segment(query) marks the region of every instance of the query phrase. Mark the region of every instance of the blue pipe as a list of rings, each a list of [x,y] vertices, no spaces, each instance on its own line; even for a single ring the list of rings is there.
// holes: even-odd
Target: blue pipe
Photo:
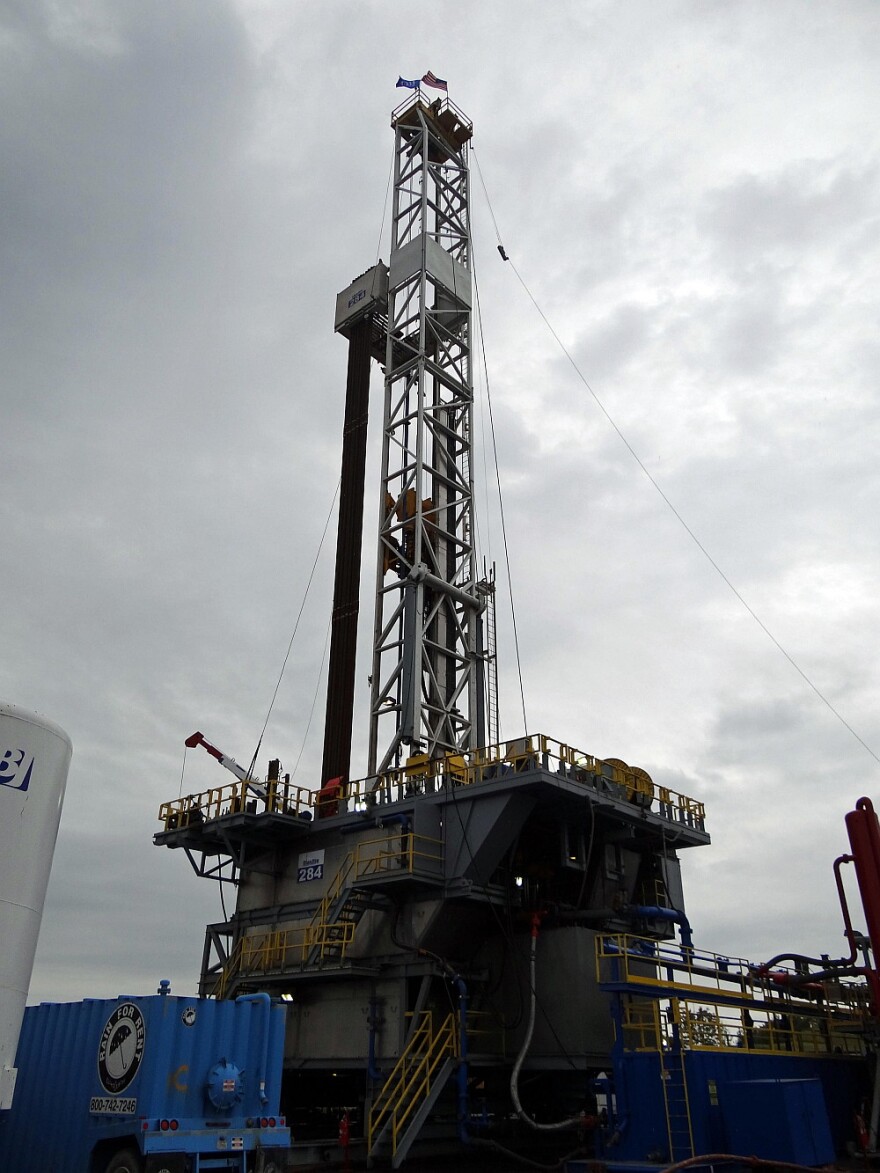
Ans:
[[[470,1115],[467,1098],[467,985],[459,973],[452,978],[456,988],[459,992],[459,1069],[458,1073],[459,1095],[459,1139],[462,1145],[469,1145],[474,1144],[471,1135],[467,1130],[467,1122]]]
[[[249,1002],[258,1002],[266,1008],[263,1017],[263,1043],[261,1067],[259,1073],[259,1079],[260,1099],[263,1104],[267,1103],[269,1098],[266,1089],[266,1081],[268,1066],[268,1057],[271,1021],[271,999],[268,993],[264,992],[253,993],[236,997],[236,1003]]]
[[[622,995],[614,992],[611,999],[611,1015],[614,1026],[614,1041],[611,1052],[611,1063],[613,1075],[611,1082],[615,1099],[614,1112],[611,1111],[610,1096],[607,1105],[611,1134],[605,1141],[605,1148],[613,1148],[627,1131],[629,1114],[629,1099],[626,1067],[624,1061],[624,1019]]]
[[[692,953],[693,946],[691,926],[684,912],[669,908],[657,906],[630,906],[628,912],[634,916],[652,919],[660,919],[670,921],[677,924],[680,930],[682,949]]]
[[[411,828],[411,821],[409,816],[404,814],[390,814],[392,815],[382,816],[379,820],[380,826],[385,827],[392,824],[399,824],[403,827],[405,831],[409,832]]]
[[[368,1023],[369,1027],[368,1044],[368,1076],[371,1080],[376,1081],[382,1079],[382,1071],[376,1066],[375,1057],[375,1045],[377,1029],[378,1007],[378,1000],[373,996],[369,1002],[369,1012]]]

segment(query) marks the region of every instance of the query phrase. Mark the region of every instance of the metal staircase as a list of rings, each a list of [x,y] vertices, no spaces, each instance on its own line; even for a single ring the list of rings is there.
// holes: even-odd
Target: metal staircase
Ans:
[[[329,891],[318,907],[306,932],[309,949],[305,962],[307,967],[343,960],[348,944],[352,941],[356,928],[364,914],[373,902],[365,892],[352,886],[336,891],[335,899],[330,899]]]
[[[374,879],[382,874],[398,876],[413,871],[414,854],[412,837],[407,836],[410,846],[404,852],[389,839],[368,845],[375,850],[363,855],[357,848],[348,853],[317,907],[305,932],[305,939],[308,949],[304,963],[307,968],[344,959],[347,946],[351,943],[357,926],[365,913],[370,907],[385,906],[381,900],[377,900],[375,888],[358,887],[358,881],[367,877]]]
[[[390,881],[412,874],[417,860],[433,860],[437,847],[419,836],[418,849],[414,837],[408,837],[409,846],[402,851],[397,836],[370,842],[347,854],[308,922],[241,938],[224,963],[211,993],[220,999],[232,997],[240,988],[296,969],[301,972],[343,962],[358,925],[367,909],[388,906],[374,883],[384,877]]]
[[[377,1156],[390,1157],[392,1168],[399,1168],[435,1105],[457,1063],[459,1048],[456,1014],[450,1013],[435,1031],[431,1012],[423,1012],[404,1051],[372,1105],[368,1122],[368,1167]]]
[[[316,909],[308,924],[284,930],[271,931],[259,936],[245,936],[239,940],[222,969],[212,993],[219,999],[230,998],[245,984],[287,971],[293,966],[308,969],[343,960],[348,946],[363,915],[376,902],[367,893],[352,886],[351,882],[357,870],[353,853],[349,853]]]

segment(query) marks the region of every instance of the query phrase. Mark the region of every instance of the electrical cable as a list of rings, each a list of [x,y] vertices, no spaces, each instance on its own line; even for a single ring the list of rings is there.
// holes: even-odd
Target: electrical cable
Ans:
[[[486,716],[486,735],[490,744],[501,739],[500,701],[498,689],[497,654],[494,647],[490,651],[487,643],[485,651],[483,690]],[[484,416],[483,395],[478,398],[479,410],[480,449],[482,458],[482,480],[486,526],[486,542],[483,557],[483,579],[489,581],[488,565],[492,567],[492,579],[494,593],[494,565],[492,554],[492,527],[490,523],[488,458],[486,441],[487,429]],[[482,323],[477,307],[476,326],[483,355],[484,394],[488,395],[488,376],[483,335]],[[480,513],[475,497],[472,502],[476,542],[482,550],[479,520]],[[493,592],[491,601],[487,600],[486,620],[483,627],[485,634],[489,620],[488,608],[495,609],[495,597]],[[471,256],[476,285],[476,261],[472,243]],[[490,681],[493,677],[494,687],[494,705],[491,699],[492,695]],[[508,584],[512,596],[512,584]]]
[[[561,1054],[575,1071],[579,1071],[578,1066],[563,1044],[543,1003],[538,999],[534,981],[530,985],[530,991],[540,1009],[545,1022],[557,1045]],[[451,787],[450,792],[452,804],[459,822],[464,846],[475,872],[477,867],[475,859],[471,850],[464,821],[459,810],[455,787]],[[514,934],[502,920],[492,901],[488,900],[488,906],[503,936],[508,939],[512,950],[514,943]],[[483,888],[487,886],[485,879],[478,873],[477,878]]]
[[[321,687],[323,672],[326,661],[332,627],[332,617],[328,623],[320,667],[308,719],[299,753],[291,773],[291,780],[295,777],[303,754],[316,707],[317,700]]]
[[[800,1164],[772,1159],[765,1159],[754,1156],[741,1156],[729,1154],[718,1153],[695,1156],[663,1167],[658,1173],[676,1173],[680,1170],[719,1163],[737,1163],[749,1168],[776,1170],[790,1170],[799,1173],[816,1173],[815,1167],[808,1167]]]
[[[488,488],[490,481],[488,467],[488,461],[486,439],[488,429],[485,422],[484,413],[484,404],[485,384],[480,376],[483,372],[477,367],[478,382],[483,389],[483,394],[474,396],[479,412],[480,453],[482,460],[482,475],[481,482],[483,500],[480,507],[485,510],[486,524],[485,558],[492,564],[492,530],[489,524],[489,499]],[[483,546],[479,525],[479,514],[475,501],[474,516],[477,540],[481,547]],[[482,343],[482,324],[477,313],[476,328]]]
[[[586,1155],[583,1148],[576,1149],[564,1155],[555,1163],[551,1165],[543,1164],[526,1157],[522,1154],[504,1147],[498,1142],[488,1138],[478,1138],[472,1137],[470,1143],[475,1146],[489,1148],[523,1164],[528,1167],[550,1173],[563,1169],[568,1162],[576,1157]]]
[[[395,153],[394,147],[392,147],[392,154],[385,194],[381,222],[377,244],[376,263],[379,263],[380,259],[381,243],[388,206],[388,198],[394,171]]]
[[[481,170],[477,160],[477,170],[499,241],[499,250],[504,260],[509,263],[520,284],[578,377],[614,431],[642,472],[687,534],[735,597],[773,644],[818,698],[876,762],[880,763],[880,757],[857,732],[812,680],[761,619],[707,549],[640,458],[619,426],[612,417],[580,369],[540,306],[513,262],[504,250]]]
[[[277,696],[299,626],[312,584],[319,559],[322,551],[341,485],[341,475],[340,475],[323,529],[294,627],[269,706],[265,720],[248,771],[248,776],[252,778],[254,769],[264,736]]]
[[[444,988],[450,1008],[451,1013],[456,1013],[458,1008],[455,999],[452,994],[450,980],[454,979],[457,975],[456,967],[452,966],[447,959],[423,947],[416,947],[418,955],[428,957],[440,966],[441,969],[445,971],[448,980],[444,984]]]
[[[518,1087],[520,1071],[531,1044],[535,1024],[536,996],[536,960],[537,928],[533,928],[531,936],[530,955],[530,977],[531,993],[529,1017],[526,1031],[512,1070],[509,1087],[513,1104],[519,1119],[537,1131],[558,1131],[578,1126],[582,1121],[582,1114],[551,1123],[540,1123],[526,1113],[520,1100]]]
[[[486,386],[486,394],[498,493],[499,509],[504,554],[508,585],[515,654],[520,690],[523,720],[523,733],[527,735],[529,731],[527,716],[515,605],[508,543],[495,428],[488,372],[484,333],[480,324],[480,340]],[[481,306],[477,281],[475,259],[472,255],[474,281],[475,305],[478,321],[482,324]]]
[[[575,908],[576,912],[580,911],[585,893],[591,859],[596,821],[595,804],[588,795],[585,800],[589,808],[591,816],[590,832],[585,857],[582,882]]]
[[[397,948],[407,952],[413,952],[418,953],[419,947],[414,943],[407,943],[400,940],[397,935],[398,924],[403,908],[402,904],[393,895],[389,897],[393,910],[389,929],[389,934],[392,942]]]
[[[480,165],[474,145],[472,144],[471,149],[477,168],[477,172],[484,194],[486,200],[486,204],[495,229],[498,245],[504,247],[495,215],[490,201]]]
[[[522,976],[513,955],[514,927],[512,889],[509,879],[505,886],[505,894],[504,911],[507,925],[502,933],[502,951],[498,979],[488,996],[494,995],[497,989],[501,988],[502,980],[508,969],[506,963],[508,958],[515,978],[518,1008],[511,1022],[505,1019],[503,1014],[499,1014],[502,1024],[506,1030],[516,1030],[523,1021],[525,1006],[522,984]],[[522,833],[521,829],[508,852],[507,870],[510,877],[514,874],[515,861]]]
[[[186,762],[187,748],[186,744],[184,744],[184,751],[181,771],[178,798],[182,798],[183,782]]]
[[[219,897],[220,899],[221,909],[223,917],[223,926],[229,926],[229,919],[225,904],[225,901],[223,889],[223,880],[218,876]]]

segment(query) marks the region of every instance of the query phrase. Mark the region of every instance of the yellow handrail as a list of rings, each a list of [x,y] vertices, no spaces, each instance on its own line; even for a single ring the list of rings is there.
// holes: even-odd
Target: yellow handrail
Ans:
[[[450,1013],[434,1032],[432,1012],[426,1011],[421,1016],[408,1044],[402,1053],[372,1107],[368,1123],[368,1150],[371,1149],[376,1138],[390,1120],[392,1153],[396,1153],[399,1141],[411,1116],[430,1094],[433,1080],[438,1068],[445,1059],[458,1056],[459,1051],[456,1014]]]
[[[704,831],[705,810],[704,803],[666,787],[655,784],[644,771],[612,759],[602,759],[540,733],[464,752],[451,752],[435,758],[415,754],[405,765],[387,770],[375,777],[344,782],[339,791],[340,811],[365,810],[370,805],[395,803],[442,787],[475,785],[536,767],[552,771],[575,783],[607,791],[620,798],[648,808],[665,821]],[[262,783],[267,789],[265,797],[256,796],[247,783],[238,782],[161,804],[158,818],[169,832],[239,811],[255,814],[276,813],[322,816],[317,793],[281,779]]]
[[[311,952],[317,948],[321,960],[331,956],[338,961],[344,959],[355,934],[356,921],[345,917],[348,900],[339,912],[342,919],[330,920],[332,910],[345,889],[353,886],[358,880],[389,873],[414,874],[422,866],[437,869],[442,863],[442,840],[405,832],[359,842],[345,857],[307,924],[296,925],[286,929],[257,932],[241,938],[227,960],[214,991],[218,998],[224,997],[233,978],[240,974],[255,975],[284,969],[291,965],[305,965]],[[359,893],[349,899],[363,899]]]
[[[863,1029],[868,1010],[863,987],[832,982],[794,983],[788,980],[800,976],[781,965],[768,974],[745,960],[628,934],[600,934],[596,940],[597,974],[600,984],[627,988],[622,1026],[624,1046],[632,1050],[708,1050],[810,1055],[834,1053],[863,1054]],[[649,1008],[662,1002],[671,1012],[654,1018]]]
[[[296,815],[311,811],[315,801],[315,792],[280,778],[258,783],[266,794],[261,796],[254,792],[250,783],[242,780],[161,803],[158,817],[166,831],[193,827],[226,815],[235,814],[277,813]]]

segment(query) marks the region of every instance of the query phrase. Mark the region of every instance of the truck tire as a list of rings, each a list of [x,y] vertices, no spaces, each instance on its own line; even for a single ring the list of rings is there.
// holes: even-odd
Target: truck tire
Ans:
[[[113,1155],[106,1167],[105,1173],[142,1173],[143,1167],[140,1155],[134,1149],[126,1148]]]

